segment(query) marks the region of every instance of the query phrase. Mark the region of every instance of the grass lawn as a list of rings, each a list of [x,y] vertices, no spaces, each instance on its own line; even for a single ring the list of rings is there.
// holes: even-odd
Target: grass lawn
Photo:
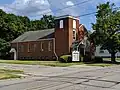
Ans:
[[[16,74],[22,74],[23,72],[24,71],[16,70],[12,70],[0,69],[0,80],[5,79],[15,78],[19,78],[22,77]]]
[[[15,64],[19,64],[32,65],[41,65],[48,66],[52,66],[56,67],[54,66],[64,67],[74,65],[79,65],[84,64],[82,62],[72,63],[61,63],[57,61],[27,61],[13,60],[0,60],[0,63]]]
[[[112,64],[100,63],[94,63],[92,64],[85,64],[88,66],[95,66],[106,67],[115,65],[116,64]]]
[[[116,64],[102,63],[92,63],[88,64],[81,62],[65,63],[61,63],[57,61],[26,61],[12,60],[0,60],[0,63],[15,64],[20,64],[33,65],[39,65],[50,66],[57,67],[55,66],[62,67],[66,67],[74,65],[80,65],[93,66],[101,66],[102,67],[115,65]]]
[[[104,60],[110,60],[111,62],[111,58],[104,58]],[[120,58],[116,58],[116,61],[120,61]]]

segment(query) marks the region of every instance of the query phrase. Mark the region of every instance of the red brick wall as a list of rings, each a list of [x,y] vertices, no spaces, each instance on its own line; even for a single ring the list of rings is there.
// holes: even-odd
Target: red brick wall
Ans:
[[[64,54],[68,53],[68,33],[67,28],[68,30],[67,26],[68,28],[68,21],[66,19],[62,19],[64,23],[63,27],[65,28],[61,29],[59,28],[59,24],[60,20],[56,20],[56,24],[55,27],[56,25],[55,30],[55,47],[56,45],[55,50],[58,56],[64,55]],[[64,27],[65,26],[67,27]]]
[[[44,58],[45,60],[45,56],[47,58],[52,58],[54,56],[55,58],[54,50],[58,56],[65,55],[70,53],[70,48],[72,44],[73,40],[73,21],[74,19],[72,18],[67,18],[69,17],[65,18],[57,19],[55,22],[55,33],[52,35],[55,35],[55,42],[54,41],[52,38],[52,40],[48,40],[44,40],[44,37],[41,41],[41,39],[38,41],[23,42],[19,42],[18,45],[18,59],[39,59]],[[79,20],[77,19],[75,19],[76,21],[76,30],[77,36],[76,36],[77,38],[75,39],[79,40],[83,35],[84,34],[80,34],[80,33],[82,29],[79,29]],[[63,20],[64,25],[62,26],[65,27],[61,29],[59,28],[60,20]],[[48,51],[48,45],[50,41],[52,42],[52,50],[50,51]],[[11,46],[17,50],[17,45],[16,43],[12,43]],[[43,42],[43,47],[44,51],[41,51],[41,42]],[[30,44],[31,48],[30,52],[28,52],[28,44]],[[23,46],[24,47],[23,51],[20,47],[19,49],[19,46]],[[34,49],[34,44],[36,44],[36,49]],[[54,47],[54,42],[55,44],[55,45]]]
[[[53,60],[51,59],[55,57],[54,50],[54,40],[53,39],[51,40],[44,40],[36,41],[24,42],[20,42],[19,41],[18,46],[16,43],[12,43],[11,46],[11,47],[16,49],[18,52],[18,59],[46,59],[44,60],[49,59]],[[49,51],[49,42],[51,42],[51,48],[50,46],[51,51]],[[44,43],[42,44],[43,52],[41,49],[41,43]],[[28,49],[30,45],[30,50],[28,50]],[[36,47],[33,46],[36,45]],[[18,48],[17,50],[17,45],[18,47]]]
[[[85,31],[83,26],[82,25],[79,29],[78,34],[78,39],[79,41],[83,40],[85,35]]]
[[[73,40],[73,18],[60,18],[62,19],[58,19],[56,20],[55,31],[55,43],[56,47],[55,50],[58,56],[65,55],[65,54],[69,54],[70,52],[70,48],[72,44]],[[64,24],[63,27],[65,28],[61,29],[59,28],[60,20],[63,20]],[[79,24],[79,20],[76,19],[76,23],[77,25],[76,26],[77,30],[76,30],[78,34]]]

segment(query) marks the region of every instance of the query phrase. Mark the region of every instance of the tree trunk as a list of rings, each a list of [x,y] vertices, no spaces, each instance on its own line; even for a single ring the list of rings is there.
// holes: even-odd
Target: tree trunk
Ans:
[[[112,53],[111,56],[111,61],[114,63],[116,63],[115,57],[116,59],[115,54],[116,53]]]

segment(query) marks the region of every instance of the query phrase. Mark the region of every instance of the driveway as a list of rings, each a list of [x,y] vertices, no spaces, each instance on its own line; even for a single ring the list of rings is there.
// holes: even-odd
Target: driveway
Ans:
[[[89,66],[83,66],[77,67],[79,66],[67,67],[54,67],[35,65],[27,65],[9,64],[0,64],[0,68],[13,69],[24,70],[25,74],[22,76],[25,76],[25,78],[17,79],[5,80],[1,80],[0,83],[0,90],[120,90],[120,66],[103,67]]]

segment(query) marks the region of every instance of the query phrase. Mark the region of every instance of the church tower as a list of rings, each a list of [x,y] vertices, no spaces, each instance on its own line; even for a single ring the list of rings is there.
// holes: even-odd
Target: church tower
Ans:
[[[56,18],[55,21],[55,49],[56,53],[58,56],[65,55],[69,54],[70,52],[70,48],[73,42],[77,40],[78,31],[79,27],[79,19],[69,15],[64,15],[66,16],[61,16]]]

